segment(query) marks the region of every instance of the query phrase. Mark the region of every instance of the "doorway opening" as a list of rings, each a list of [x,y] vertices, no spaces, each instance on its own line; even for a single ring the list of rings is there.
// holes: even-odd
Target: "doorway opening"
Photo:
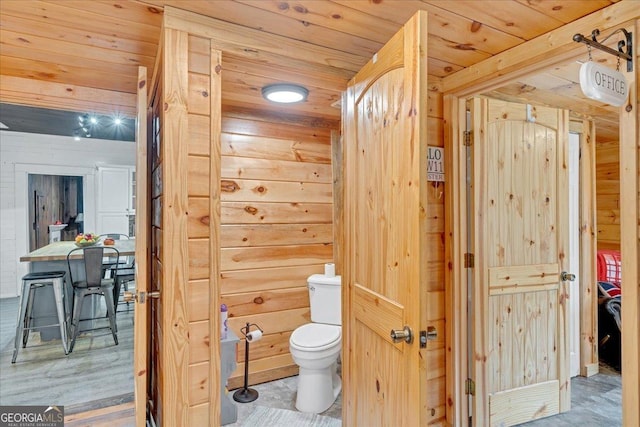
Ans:
[[[575,362],[579,362],[581,375],[588,376],[598,372],[598,337],[595,333],[598,321],[596,277],[595,272],[596,258],[595,254],[596,240],[599,245],[599,229],[595,221],[596,203],[595,180],[583,180],[583,165],[595,164],[595,132],[589,132],[585,138],[588,142],[581,141],[578,150],[579,165],[578,186],[586,186],[579,196],[581,209],[580,216],[590,211],[592,216],[579,219],[580,240],[577,250],[580,254],[579,269],[570,269],[583,281],[578,285],[581,300],[579,311],[591,313],[589,319],[581,318],[578,324],[574,322],[576,332],[569,335],[575,338],[579,332],[579,341],[569,343],[578,351],[572,355],[574,362],[571,376],[577,372]],[[529,96],[534,105],[545,105],[574,111],[574,106],[578,108],[576,114],[572,114],[572,119],[577,117],[581,128],[587,130],[587,117],[595,117],[599,122],[592,129],[598,128],[598,144],[603,138],[623,139],[623,132],[618,133],[619,111],[609,111],[608,106],[600,106],[589,103],[581,109],[568,92],[563,96],[545,97],[542,89],[537,90],[545,84],[540,76],[531,76],[531,78],[521,77],[515,82],[497,89],[477,91],[485,96],[518,103],[526,104]],[[453,168],[462,168],[453,185],[459,190],[457,201],[464,206],[464,197],[463,186],[465,157],[462,130],[454,128],[452,134],[454,134],[452,148]],[[470,96],[473,90],[467,89],[463,96],[445,95],[445,100],[455,104],[448,112],[454,118],[458,117],[458,123],[463,123],[463,106],[462,99]],[[459,295],[452,295],[455,301],[467,299],[463,281],[462,286],[454,285],[461,290]],[[556,75],[578,65],[571,64],[564,68],[558,67],[547,73]],[[588,108],[602,110],[602,115],[598,117],[585,113]],[[459,395],[461,404],[464,405],[464,386],[459,386],[462,391]],[[463,331],[470,327],[462,318],[460,327]],[[454,242],[463,245],[466,237],[462,236]],[[591,236],[589,245],[583,246],[585,236]],[[460,267],[458,275],[464,280],[465,270]],[[538,81],[536,85],[526,86],[525,81]],[[470,414],[471,410],[461,409],[460,415]],[[599,368],[607,373],[611,373],[606,366]],[[465,220],[464,216],[456,224],[464,224]],[[590,293],[585,295],[585,288],[590,286]],[[580,277],[588,269],[590,273]],[[585,149],[585,143],[589,148],[587,153]],[[595,357],[591,360],[587,359],[590,355]],[[595,167],[590,173],[596,174]],[[460,341],[459,345],[464,346],[464,341]],[[467,216],[476,213],[472,211]],[[589,199],[582,199],[585,195]],[[454,202],[452,208],[456,210]],[[464,259],[460,253],[460,260]],[[467,359],[463,358],[463,365]],[[547,76],[546,80],[552,80]],[[564,98],[564,104],[560,102]],[[570,190],[574,187],[570,184]],[[569,301],[570,305],[575,301]]]
[[[84,207],[83,176],[28,174],[29,222],[29,251],[34,251],[54,241],[69,241],[74,239],[77,234],[83,232],[84,222]]]

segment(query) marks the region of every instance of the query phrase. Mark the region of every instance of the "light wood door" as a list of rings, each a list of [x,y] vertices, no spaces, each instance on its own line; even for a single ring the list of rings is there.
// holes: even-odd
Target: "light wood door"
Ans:
[[[406,24],[349,83],[343,111],[344,141],[344,182],[345,250],[343,284],[343,426],[421,426],[426,398],[426,374],[422,364],[426,359],[426,349],[421,350],[418,335],[425,322],[426,293],[424,272],[426,268],[423,247],[427,164],[426,118],[427,114],[426,53],[427,30],[425,13],[418,13]],[[402,330],[405,326],[411,328],[414,335],[413,343],[393,342],[390,333],[392,329]]]
[[[570,408],[568,332],[568,284],[560,279],[568,261],[568,113],[562,110],[529,106],[488,99],[474,99],[472,103],[473,131],[473,226],[475,231],[473,250],[475,257],[473,292],[473,332],[472,376],[476,384],[473,413],[474,426],[508,426],[566,411]]]
[[[139,67],[138,78],[136,142],[137,146],[136,161],[136,169],[138,173],[138,184],[136,188],[136,209],[138,216],[136,223],[136,290],[138,297],[134,313],[134,386],[136,427],[146,426],[146,407],[148,400],[147,389],[149,358],[148,333],[149,305],[146,297],[148,285],[149,245],[149,235],[150,221],[147,201],[148,197],[147,172],[148,168],[147,143],[147,118],[148,110],[147,95],[148,85],[146,67]]]

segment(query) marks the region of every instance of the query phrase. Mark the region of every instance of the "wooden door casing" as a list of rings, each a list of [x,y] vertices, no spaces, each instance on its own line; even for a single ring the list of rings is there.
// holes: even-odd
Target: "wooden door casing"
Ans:
[[[136,292],[146,294],[149,280],[149,259],[150,254],[149,233],[151,220],[149,215],[148,192],[148,127],[148,116],[149,112],[147,92],[148,88],[147,71],[145,67],[139,67],[138,75],[137,114],[136,142],[137,146],[136,159],[136,169],[138,173],[138,180],[136,190],[136,204],[135,208],[137,213],[136,230]],[[148,400],[147,388],[149,361],[148,335],[149,315],[149,304],[138,299],[135,305],[134,318],[134,380],[135,420],[136,426],[146,426],[146,407]]]
[[[535,107],[476,97],[473,101],[473,172],[474,252],[476,256],[473,290],[473,357],[472,376],[476,382],[473,416],[475,425],[511,425],[569,410],[570,405],[567,301],[569,286],[559,278],[566,267],[568,232],[568,187],[567,164],[568,112],[544,107]]]
[[[420,425],[426,417],[426,349],[420,349],[419,331],[426,328],[425,252],[424,237],[426,186],[426,101],[426,12],[415,15],[350,82],[344,102],[344,218],[345,242],[343,286],[343,425]],[[406,325],[413,330],[414,342],[393,343],[390,337],[391,329],[401,329]]]

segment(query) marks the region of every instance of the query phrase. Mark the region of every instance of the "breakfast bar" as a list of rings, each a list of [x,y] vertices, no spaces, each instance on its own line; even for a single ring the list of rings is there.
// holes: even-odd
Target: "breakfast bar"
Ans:
[[[38,272],[63,271],[67,272],[64,288],[65,310],[68,316],[71,309],[71,302],[73,298],[73,290],[70,283],[69,268],[67,264],[67,254],[78,247],[74,241],[60,241],[51,243],[20,257],[20,262],[30,262],[29,272]],[[33,309],[34,319],[33,317],[34,326],[44,325],[55,323],[57,318],[56,309],[54,304],[53,291],[49,286],[37,290]],[[133,257],[135,253],[135,239],[115,240],[114,245],[109,246],[118,250],[121,257]],[[40,336],[43,341],[60,338],[60,332],[55,328],[45,328],[40,330]],[[81,262],[79,256],[72,256],[71,263],[74,277],[80,277]],[[83,309],[83,317],[88,318],[96,311],[94,304],[84,304]],[[102,246],[103,242],[99,242],[96,246]]]
[[[40,263],[55,261],[66,261],[67,254],[73,249],[77,248],[76,244],[72,241],[61,241],[51,243],[43,247],[29,253],[20,258],[20,262],[31,262],[31,272],[44,271],[49,271],[50,269],[45,270],[35,269],[43,266]],[[120,252],[120,256],[135,256],[135,239],[127,240],[115,240],[112,246]],[[56,268],[60,268],[61,264],[56,264]],[[99,247],[103,243],[98,243]]]

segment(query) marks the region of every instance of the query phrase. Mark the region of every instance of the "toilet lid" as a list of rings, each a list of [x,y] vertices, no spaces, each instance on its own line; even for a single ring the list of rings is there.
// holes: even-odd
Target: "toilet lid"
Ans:
[[[341,338],[341,326],[311,323],[309,323],[296,329],[291,336],[291,342],[299,347],[308,348],[312,348],[330,345]]]

